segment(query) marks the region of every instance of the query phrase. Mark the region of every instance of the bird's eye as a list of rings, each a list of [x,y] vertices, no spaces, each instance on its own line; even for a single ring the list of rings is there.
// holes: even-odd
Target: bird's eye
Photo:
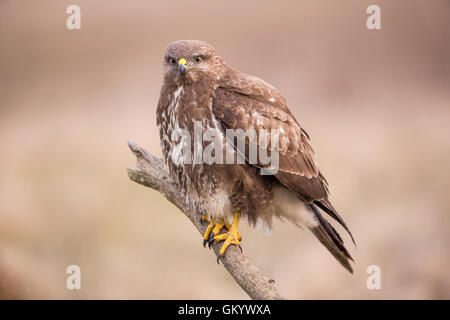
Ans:
[[[202,57],[200,56],[198,56],[194,58],[194,60],[196,63],[200,63],[202,61]]]
[[[176,60],[174,58],[170,57],[168,59],[169,64],[173,64],[172,65],[176,63]]]

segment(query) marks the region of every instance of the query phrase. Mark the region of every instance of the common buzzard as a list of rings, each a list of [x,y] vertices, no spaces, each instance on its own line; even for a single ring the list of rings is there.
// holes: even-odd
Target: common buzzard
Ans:
[[[157,120],[163,154],[171,176],[177,181],[187,202],[203,213],[202,221],[209,221],[203,244],[224,242],[220,250],[220,255],[224,254],[229,244],[240,245],[241,237],[237,230],[240,217],[245,217],[249,223],[255,225],[259,220],[270,228],[273,217],[288,220],[297,225],[307,227],[331,253],[348,271],[353,272],[349,260],[353,260],[346,249],[340,236],[322,214],[324,212],[341,224],[354,240],[347,226],[328,199],[327,181],[318,168],[308,135],[288,108],[286,100],[277,89],[260,79],[230,68],[214,48],[205,42],[194,40],[183,40],[170,43],[164,52],[163,65],[164,80],[157,109]],[[199,151],[212,145],[225,147],[223,153],[232,151],[236,153],[233,163],[195,159]],[[246,131],[250,129],[276,131],[278,135],[276,142],[272,136],[265,140],[244,136],[244,148],[238,148],[239,139],[230,139],[228,133],[232,129]],[[276,151],[278,161],[276,170],[271,174],[262,174],[262,169],[275,169],[256,156],[256,161],[250,162],[251,143],[256,144],[258,150],[265,149],[271,156]],[[198,132],[211,131],[214,138],[198,140]],[[216,148],[212,155],[222,159]],[[239,156],[245,160],[238,162]]]

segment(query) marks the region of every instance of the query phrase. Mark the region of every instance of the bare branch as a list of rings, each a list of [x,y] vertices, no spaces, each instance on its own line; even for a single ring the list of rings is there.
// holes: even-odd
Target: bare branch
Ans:
[[[177,183],[172,180],[168,173],[162,160],[153,156],[146,151],[135,144],[129,142],[128,145],[137,158],[137,163],[135,167],[128,167],[128,174],[130,179],[140,184],[156,190],[162,194],[171,202],[181,210],[191,221],[203,236],[207,226],[200,223],[201,214],[189,206],[181,195]],[[266,278],[248,258],[245,254],[240,251],[236,246],[230,246],[221,260],[224,266],[246,293],[253,299],[263,300],[274,299],[283,299],[272,281]],[[220,244],[213,245],[214,252],[219,255]]]

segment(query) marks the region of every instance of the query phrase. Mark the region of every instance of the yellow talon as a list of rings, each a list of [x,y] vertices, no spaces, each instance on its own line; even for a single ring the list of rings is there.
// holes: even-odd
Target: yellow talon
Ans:
[[[223,256],[227,248],[232,244],[240,246],[240,241],[242,237],[238,232],[238,224],[240,219],[240,215],[239,213],[235,213],[231,226],[225,225],[229,231],[225,233],[214,236],[214,241],[217,242],[224,241],[223,245],[219,251],[220,256]]]
[[[222,229],[225,225],[224,223],[216,223],[214,220],[210,219],[205,215],[203,215],[201,219],[202,223],[203,221],[207,221],[210,223],[205,231],[203,241],[203,246],[205,246],[209,241],[209,246],[211,246],[211,236],[219,235]]]
[[[240,218],[240,213],[235,213],[232,224],[224,223],[223,222],[217,223],[213,220],[209,218],[205,215],[202,216],[202,221],[208,221],[209,225],[205,231],[203,242],[204,247],[208,242],[211,247],[212,242],[217,243],[222,241],[224,242],[222,246],[219,251],[220,256],[223,256],[227,248],[231,245],[238,245],[242,249],[240,246],[240,242],[242,239],[242,235],[238,233],[238,225]],[[224,227],[229,231],[224,233],[220,233]]]
[[[225,225],[224,223],[219,223],[217,224],[216,224],[212,231],[215,236],[220,234],[220,233],[222,229]]]
[[[208,242],[211,232],[215,226],[215,222],[207,217],[206,215],[202,215],[201,221],[207,221],[210,223],[205,231],[204,237],[203,246],[206,246],[207,241]]]
[[[227,233],[222,233],[224,234],[220,234],[213,237],[215,238],[213,238],[215,243],[217,243],[221,241],[225,241],[227,239],[228,235]]]
[[[231,229],[231,225],[226,223],[225,226],[229,231]],[[241,241],[242,239],[242,235],[238,233],[237,234],[238,240]]]

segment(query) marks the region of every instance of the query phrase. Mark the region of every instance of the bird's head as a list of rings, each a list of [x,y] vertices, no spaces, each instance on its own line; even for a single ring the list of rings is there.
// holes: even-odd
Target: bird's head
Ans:
[[[223,60],[214,47],[203,41],[195,40],[179,40],[169,44],[165,50],[163,61],[163,70],[165,78],[180,84],[185,82],[190,83],[194,82],[200,79],[216,79],[221,76],[222,68],[224,64]]]

